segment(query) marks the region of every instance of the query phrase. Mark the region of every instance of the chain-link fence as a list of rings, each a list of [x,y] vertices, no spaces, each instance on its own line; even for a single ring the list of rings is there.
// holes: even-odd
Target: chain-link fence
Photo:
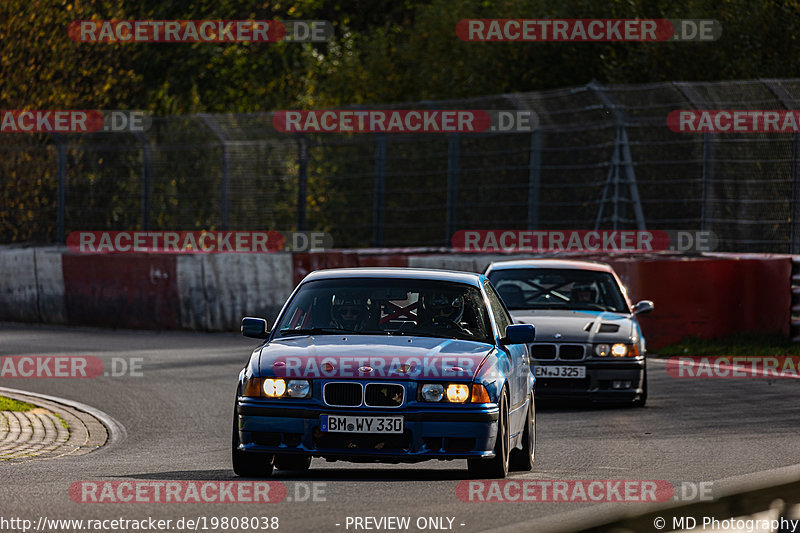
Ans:
[[[430,101],[383,106],[379,109],[440,109],[533,110],[539,115],[540,128],[526,133],[398,134],[292,134],[275,131],[270,114],[206,114],[156,118],[145,133],[0,134],[0,242],[63,242],[67,233],[79,230],[318,230],[332,233],[336,247],[448,245],[454,231],[466,229],[561,229],[634,228],[714,231],[723,251],[800,253],[800,190],[798,133],[685,134],[672,132],[666,125],[667,114],[677,109],[798,109],[800,79],[700,83],[668,83],[610,86],[592,83],[581,87],[452,101]]]

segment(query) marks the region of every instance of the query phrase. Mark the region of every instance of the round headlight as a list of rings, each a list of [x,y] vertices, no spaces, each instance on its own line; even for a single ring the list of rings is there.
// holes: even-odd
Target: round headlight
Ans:
[[[303,398],[309,396],[310,390],[310,382],[307,380],[289,380],[286,386],[287,396],[295,398]]]
[[[469,389],[468,385],[464,384],[449,384],[446,392],[448,401],[456,403],[462,403],[466,401],[469,395]]]
[[[437,402],[442,400],[444,396],[444,389],[443,385],[439,384],[424,384],[421,390],[421,394],[422,398],[426,401],[433,402]]]
[[[627,353],[627,345],[620,343],[615,343],[611,348],[611,354],[615,357],[624,357]]]
[[[608,356],[610,352],[610,346],[607,344],[600,344],[595,346],[595,353],[597,356],[604,357]]]
[[[266,396],[271,397],[279,397],[283,395],[286,391],[286,382],[282,379],[265,379],[263,385],[263,389]]]

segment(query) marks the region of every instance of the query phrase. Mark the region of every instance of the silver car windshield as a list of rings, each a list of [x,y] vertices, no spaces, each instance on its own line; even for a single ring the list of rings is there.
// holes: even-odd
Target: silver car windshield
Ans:
[[[364,278],[345,278],[313,281],[304,284],[294,296],[280,319],[276,336],[282,337],[305,334],[315,334],[406,335],[460,339],[491,343],[493,338],[491,325],[481,292],[478,288],[464,284],[432,280]]]
[[[536,309],[592,310],[628,313],[627,305],[615,278],[607,272],[573,269],[548,269],[533,268],[529,269],[505,269],[490,271],[489,278],[506,305],[511,310]]]

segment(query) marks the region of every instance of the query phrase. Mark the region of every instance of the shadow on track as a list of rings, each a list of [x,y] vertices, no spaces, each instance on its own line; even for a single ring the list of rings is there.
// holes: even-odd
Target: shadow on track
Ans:
[[[325,464],[323,459],[315,459],[310,470],[302,472],[276,470],[272,477],[266,478],[243,478],[235,476],[231,469],[175,471],[132,474],[118,477],[136,479],[169,480],[169,481],[214,480],[231,481],[253,479],[265,479],[279,481],[364,481],[368,482],[379,481],[385,482],[434,481],[441,481],[470,479],[466,467],[455,469],[434,469],[410,468],[401,470],[396,468],[348,468],[343,462],[341,468],[315,468],[315,465]]]
[[[570,412],[577,413],[584,412],[588,413],[602,411],[631,411],[638,412],[643,408],[636,408],[630,403],[595,403],[585,400],[548,400],[536,399],[535,404],[538,412],[550,412],[554,413],[563,412]]]

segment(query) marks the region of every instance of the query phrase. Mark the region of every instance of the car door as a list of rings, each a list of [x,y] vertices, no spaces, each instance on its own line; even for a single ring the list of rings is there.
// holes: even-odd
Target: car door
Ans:
[[[528,376],[530,370],[528,358],[528,349],[526,345],[508,345],[499,347],[509,355],[511,367],[509,374],[509,423],[513,429],[512,434],[516,433],[523,426],[527,412],[526,408]],[[506,327],[514,322],[492,285],[487,280],[484,285],[491,309],[495,319],[500,335],[504,337]]]

